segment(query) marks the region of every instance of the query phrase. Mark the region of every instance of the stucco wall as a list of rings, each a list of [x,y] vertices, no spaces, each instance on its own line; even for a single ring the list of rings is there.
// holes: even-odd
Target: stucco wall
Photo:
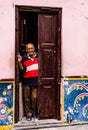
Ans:
[[[25,0],[0,0],[0,62],[0,79],[10,78],[14,78],[15,76],[15,5],[20,5],[37,6],[41,6],[58,7],[62,7],[62,51],[62,76],[88,75],[88,68],[87,70],[88,64],[88,57],[87,53],[88,43],[88,12],[88,0],[44,0],[31,0],[33,1]]]

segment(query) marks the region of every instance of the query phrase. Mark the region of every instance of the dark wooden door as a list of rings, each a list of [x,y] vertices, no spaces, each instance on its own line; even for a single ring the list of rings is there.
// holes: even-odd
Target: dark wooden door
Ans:
[[[55,118],[56,116],[57,106],[56,108],[57,102],[57,62],[58,64],[57,55],[57,37],[58,33],[57,26],[57,15],[52,13],[49,14],[45,13],[41,13],[43,14],[38,14],[38,40],[39,52],[39,78],[38,95],[38,106],[39,114],[40,118]]]
[[[36,47],[36,49],[38,44],[39,62],[39,71],[38,98],[38,105],[39,117],[42,118],[55,118],[60,119],[60,89],[61,69],[61,46],[60,48],[61,42],[61,15],[62,9],[60,8],[37,7],[36,7],[22,6],[16,6],[16,50],[16,56],[19,51],[23,56],[24,53],[25,43],[29,42],[31,40],[30,37],[31,37],[35,44]],[[17,57],[16,57],[15,61],[15,81],[16,85],[15,89],[16,93],[15,98],[15,113],[18,113],[18,114],[15,114],[15,120],[16,122],[19,120],[19,84],[21,77],[20,79],[19,67],[17,63]],[[33,32],[31,35],[30,25],[31,26],[33,26],[31,28]],[[35,28],[34,29],[35,22],[37,23]],[[34,16],[35,18],[35,19],[33,18]],[[31,23],[30,21],[31,18]],[[36,35],[35,33],[36,30]]]

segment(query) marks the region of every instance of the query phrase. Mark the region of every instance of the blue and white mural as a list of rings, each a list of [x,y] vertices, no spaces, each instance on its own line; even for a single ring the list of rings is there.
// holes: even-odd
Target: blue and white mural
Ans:
[[[12,125],[13,123],[13,83],[7,82],[0,82],[0,126]]]
[[[88,121],[88,78],[86,79],[72,79],[72,80],[70,79],[64,80],[64,109],[65,115],[65,119],[66,121],[69,114],[71,118],[71,120],[84,121]]]

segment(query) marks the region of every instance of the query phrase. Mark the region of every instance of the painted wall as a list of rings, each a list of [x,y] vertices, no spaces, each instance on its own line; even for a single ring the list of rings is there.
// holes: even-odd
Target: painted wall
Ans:
[[[3,128],[5,128],[9,130],[9,128],[13,128],[14,124],[14,110],[13,112],[14,108],[13,110],[14,106],[13,99],[14,95],[13,90],[14,90],[14,86],[13,82],[10,82],[6,81],[8,82],[3,81],[5,82],[0,82],[0,130],[6,130]]]
[[[65,76],[88,75],[88,68],[87,70],[88,64],[88,57],[87,53],[88,43],[88,12],[88,0],[44,0],[35,0],[31,1],[27,0],[0,0],[0,62],[1,60],[0,67],[0,79],[10,78],[14,78],[15,76],[15,5],[20,5],[37,6],[41,6],[58,7],[62,7],[62,76]]]

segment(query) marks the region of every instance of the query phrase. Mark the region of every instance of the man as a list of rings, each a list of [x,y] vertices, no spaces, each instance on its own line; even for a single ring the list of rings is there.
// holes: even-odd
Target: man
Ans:
[[[38,79],[38,55],[35,51],[35,48],[33,44],[31,43],[27,43],[26,46],[25,52],[26,50],[26,52],[24,56],[22,57],[19,53],[17,57],[18,57],[18,62],[20,69],[24,71],[23,78],[23,93],[24,95],[23,94],[24,98],[24,107],[26,114],[26,118],[28,121],[32,119],[33,115],[36,115],[37,113],[37,95]]]

